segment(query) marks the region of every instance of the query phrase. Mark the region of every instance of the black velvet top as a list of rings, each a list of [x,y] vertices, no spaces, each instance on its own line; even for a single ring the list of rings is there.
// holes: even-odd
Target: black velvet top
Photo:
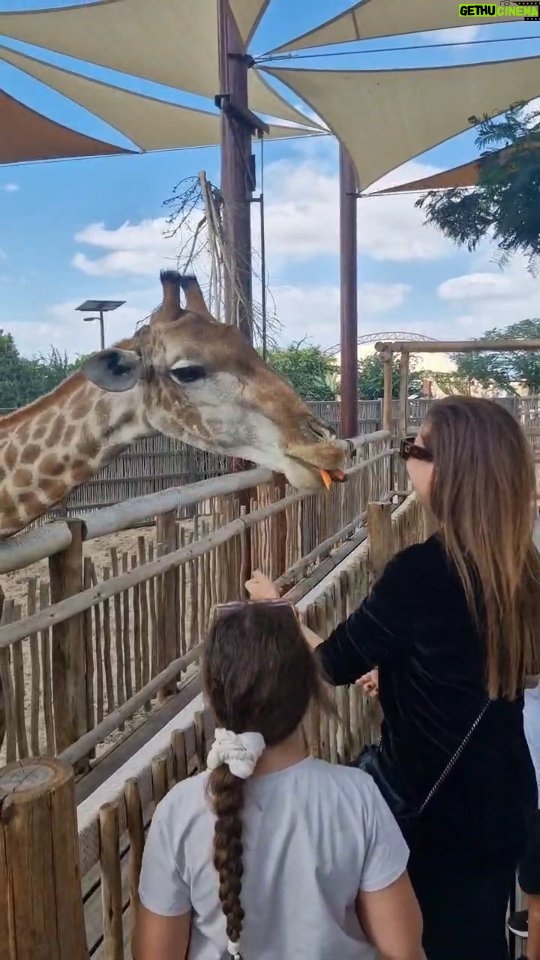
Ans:
[[[384,714],[382,750],[399,770],[416,802],[421,804],[466,735],[487,700],[484,646],[467,606],[464,590],[438,535],[396,554],[362,605],[316,649],[326,675],[334,686],[349,684],[374,667],[379,666],[379,697]],[[523,729],[523,696],[514,701],[496,700],[489,708],[456,765],[420,818],[414,846],[418,853],[436,850],[440,861],[484,865],[489,861],[514,860],[524,847],[526,818],[537,797],[535,776]]]

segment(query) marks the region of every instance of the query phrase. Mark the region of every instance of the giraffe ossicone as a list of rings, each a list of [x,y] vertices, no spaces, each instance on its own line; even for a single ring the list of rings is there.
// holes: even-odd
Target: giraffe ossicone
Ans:
[[[330,428],[312,414],[287,381],[270,369],[235,326],[220,323],[210,315],[196,277],[182,276],[175,271],[161,271],[163,301],[135,336],[88,358],[82,368],[53,391],[25,407],[0,418],[0,539],[13,535],[64,498],[74,488],[96,474],[102,465],[138,438],[160,433],[207,451],[249,460],[283,474],[296,489],[317,489],[327,485],[329,475],[339,479],[346,448]],[[184,291],[185,307],[181,306],[180,291]]]

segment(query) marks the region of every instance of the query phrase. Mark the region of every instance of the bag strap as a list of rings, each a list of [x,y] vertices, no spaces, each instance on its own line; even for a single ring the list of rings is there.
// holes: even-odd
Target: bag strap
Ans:
[[[449,761],[445,768],[418,810],[418,814],[422,813],[431,801],[456,764],[477,728],[493,701],[492,699],[488,699],[482,709],[464,738]]]

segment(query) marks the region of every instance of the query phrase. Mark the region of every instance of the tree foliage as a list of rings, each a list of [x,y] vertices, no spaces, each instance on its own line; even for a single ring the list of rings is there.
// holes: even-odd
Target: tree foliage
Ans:
[[[80,366],[84,359],[82,356],[73,362],[68,361],[67,355],[61,353],[52,346],[47,356],[40,354],[31,359],[26,358],[21,355],[11,334],[0,329],[0,410],[23,406],[52,390]]]
[[[336,399],[338,394],[337,377],[338,370],[335,360],[324,353],[319,346],[309,344],[305,338],[292,343],[286,348],[272,350],[268,355],[267,361],[270,366],[290,382],[297,393],[305,400],[327,401]]]
[[[475,383],[487,389],[501,389],[512,394],[518,393],[515,384],[523,385],[530,393],[540,392],[540,351],[520,351],[496,353],[458,353],[451,356],[456,365],[456,371],[459,376],[470,383]],[[486,331],[480,340],[519,339],[540,339],[540,318],[519,321],[504,328],[494,328]]]
[[[437,226],[445,236],[459,245],[474,251],[482,239],[494,239],[498,247],[500,264],[505,266],[511,254],[520,253],[527,258],[530,271],[534,274],[540,254],[540,110],[526,110],[522,102],[512,106],[502,117],[496,118],[486,115],[480,120],[476,117],[469,117],[470,124],[477,126],[476,146],[481,150],[480,170],[475,188],[463,187],[440,191],[430,191],[416,202],[416,206],[424,210],[427,223]],[[503,156],[498,152],[507,147]]]
[[[358,397],[362,400],[373,400],[382,398],[384,394],[384,374],[383,363],[376,352],[365,356],[358,363]],[[414,370],[414,361],[411,357],[409,380],[409,396],[416,396],[422,393],[422,375],[420,371]],[[392,381],[392,394],[394,399],[399,398],[400,388],[400,376],[399,361],[396,357],[393,362]]]

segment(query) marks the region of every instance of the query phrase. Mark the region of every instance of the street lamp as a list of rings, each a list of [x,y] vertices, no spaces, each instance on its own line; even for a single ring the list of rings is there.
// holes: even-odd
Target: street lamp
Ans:
[[[87,300],[75,309],[82,312],[93,312],[98,313],[98,316],[88,316],[83,318],[84,321],[91,322],[99,320],[100,326],[100,338],[101,350],[105,350],[104,313],[113,311],[125,304],[125,301],[99,300]]]

